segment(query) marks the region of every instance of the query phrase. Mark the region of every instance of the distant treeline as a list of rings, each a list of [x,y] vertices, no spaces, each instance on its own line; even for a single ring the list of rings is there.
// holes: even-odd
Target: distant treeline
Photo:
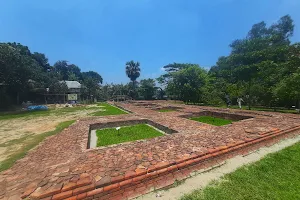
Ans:
[[[45,88],[50,88],[49,93],[65,93],[66,87],[60,80],[76,80],[83,84],[81,95],[86,98],[91,97],[104,100],[112,99],[116,96],[121,95],[129,96],[135,99],[177,99],[189,103],[202,103],[208,105],[220,105],[230,101],[233,105],[240,96],[249,106],[258,105],[270,107],[290,107],[294,105],[300,106],[300,43],[291,43],[290,39],[294,31],[294,23],[290,16],[286,15],[279,19],[277,23],[267,26],[265,22],[254,24],[245,38],[235,40],[230,44],[231,52],[228,56],[223,56],[218,59],[217,63],[208,70],[203,69],[200,65],[188,63],[172,63],[163,67],[166,73],[155,79],[136,80],[141,74],[140,63],[132,61],[126,63],[125,68],[126,75],[130,78],[131,82],[125,85],[119,84],[108,84],[101,86],[102,78],[96,71],[82,72],[79,67],[66,61],[58,61],[52,66],[48,63],[48,59],[44,54],[35,52],[31,53],[28,47],[14,43],[0,43],[0,106],[4,107],[13,104],[19,104],[23,101],[37,99],[39,94],[45,93]],[[161,87],[156,87],[158,82]]]
[[[45,54],[36,52],[32,53],[27,46],[17,43],[0,43],[0,108],[7,108],[12,105],[17,105],[24,101],[32,100],[31,101],[41,100],[43,98],[42,94],[46,93],[46,88],[49,88],[49,93],[60,94],[67,92],[67,87],[63,80],[78,81],[83,84],[82,91],[82,95],[88,97],[92,95],[96,96],[97,92],[100,88],[100,84],[102,83],[102,77],[96,72],[91,71],[85,72],[81,72],[81,69],[76,65],[63,60],[58,61],[52,66],[49,64],[48,59]]]
[[[215,105],[224,104],[228,100],[235,105],[237,98],[242,97],[247,104],[252,105],[260,105],[270,107],[282,106],[287,107],[300,104],[300,43],[291,43],[290,39],[294,31],[294,26],[293,21],[289,15],[281,17],[278,22],[268,27],[265,22],[254,24],[246,37],[242,39],[237,39],[230,44],[231,52],[228,56],[221,56],[214,67],[213,65],[208,72],[196,64],[185,64],[175,63],[164,66],[166,73],[157,79],[161,84],[165,85],[168,96],[182,100],[186,102],[197,103],[201,102],[207,104]]]

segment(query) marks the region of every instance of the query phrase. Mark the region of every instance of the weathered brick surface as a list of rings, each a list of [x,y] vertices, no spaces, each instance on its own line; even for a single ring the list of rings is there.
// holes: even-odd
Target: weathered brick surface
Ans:
[[[245,154],[262,146],[271,144],[286,136],[282,134],[284,130],[297,131],[295,127],[299,125],[300,119],[298,115],[261,112],[230,110],[204,107],[176,105],[177,112],[160,113],[153,109],[170,106],[166,103],[160,102],[137,102],[128,104],[118,104],[133,113],[128,115],[97,117],[92,117],[81,120],[56,136],[48,138],[35,149],[29,152],[27,156],[19,161],[10,169],[0,173],[0,198],[19,197],[25,197],[29,195],[37,199],[47,197],[60,198],[59,194],[69,196],[71,190],[73,196],[68,199],[103,199],[107,198],[122,199],[130,198],[149,191],[152,188],[160,188],[170,185],[176,180],[181,180],[187,177],[192,171],[210,166],[238,154]],[[117,145],[112,147],[93,149],[87,149],[89,125],[102,123],[146,119],[178,132],[149,140]],[[235,114],[254,118],[239,121],[227,126],[217,127],[197,122],[181,117],[181,116],[204,111]],[[97,194],[92,192],[98,187]]]

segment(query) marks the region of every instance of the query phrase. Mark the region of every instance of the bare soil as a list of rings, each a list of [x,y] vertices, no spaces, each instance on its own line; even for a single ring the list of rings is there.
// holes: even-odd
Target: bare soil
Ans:
[[[31,116],[27,117],[17,118],[6,120],[0,120],[0,162],[6,159],[29,141],[29,136],[32,136],[54,130],[58,124],[62,122],[71,120],[75,120],[86,117],[90,114],[96,111],[96,109],[99,110],[99,106],[95,105],[87,105],[88,109],[84,110],[80,110],[72,112],[68,112],[63,114],[51,114],[48,116]],[[90,109],[91,107],[95,107],[95,109]]]

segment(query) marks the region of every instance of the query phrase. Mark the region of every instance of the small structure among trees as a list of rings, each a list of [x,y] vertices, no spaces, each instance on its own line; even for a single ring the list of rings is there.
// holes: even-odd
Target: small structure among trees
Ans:
[[[60,81],[55,84],[50,87],[52,88],[46,88],[46,91],[44,95],[45,97],[45,103],[58,103],[75,102],[80,101],[81,92],[82,84],[81,84],[77,81]]]

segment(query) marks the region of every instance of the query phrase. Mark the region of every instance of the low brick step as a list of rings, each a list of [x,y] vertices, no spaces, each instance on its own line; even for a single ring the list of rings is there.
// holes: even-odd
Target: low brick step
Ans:
[[[135,197],[157,189],[171,185],[177,180],[181,180],[187,178],[191,172],[209,167],[219,162],[235,156],[234,152],[243,153],[256,148],[259,144],[268,141],[281,137],[288,133],[291,133],[300,129],[300,126],[296,126],[285,130],[280,130],[276,129],[260,134],[260,137],[253,139],[247,139],[244,141],[223,146],[208,150],[208,153],[197,155],[195,155],[185,159],[180,159],[173,163],[167,162],[163,162],[159,163],[153,167],[146,170],[142,169],[135,172],[129,172],[122,176],[116,177],[109,180],[100,181],[99,183],[95,183],[88,174],[84,173],[76,183],[60,184],[51,187],[44,192],[42,188],[38,188],[32,193],[32,188],[28,187],[22,196],[22,198],[30,197],[32,199],[46,199],[59,200],[68,198],[69,200],[80,199],[93,199],[97,198],[102,199],[126,199]]]

